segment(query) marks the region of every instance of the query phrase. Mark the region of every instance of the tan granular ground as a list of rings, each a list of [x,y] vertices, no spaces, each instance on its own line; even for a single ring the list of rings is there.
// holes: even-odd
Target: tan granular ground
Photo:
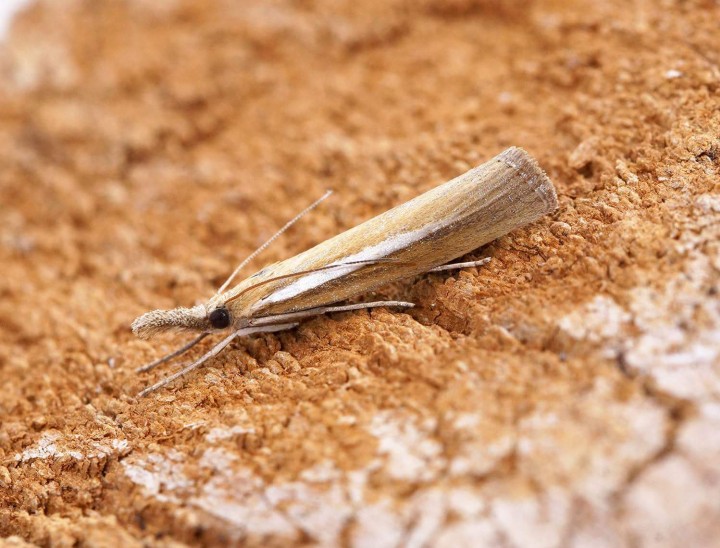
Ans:
[[[285,545],[290,543],[353,546],[711,546],[720,536],[720,6],[715,1],[404,0],[86,1],[41,2],[20,17],[2,53],[0,110],[0,532],[12,546]],[[209,296],[237,262],[328,187],[337,194],[254,262],[253,268],[292,255],[452,177],[514,144],[528,149],[547,170],[561,194],[558,213],[472,254],[494,258],[485,269],[421,276],[378,293],[419,303],[410,313],[382,309],[315,319],[288,333],[240,341],[182,383],[140,401],[133,395],[173,367],[143,377],[132,370],[183,342],[182,336],[139,342],[128,331],[133,318],[148,309],[192,304]]]

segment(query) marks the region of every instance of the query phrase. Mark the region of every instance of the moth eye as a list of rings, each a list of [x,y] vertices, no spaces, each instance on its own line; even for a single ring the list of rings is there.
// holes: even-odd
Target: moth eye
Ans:
[[[229,326],[230,322],[230,314],[226,308],[217,308],[211,312],[208,318],[212,326],[217,329],[223,329]]]

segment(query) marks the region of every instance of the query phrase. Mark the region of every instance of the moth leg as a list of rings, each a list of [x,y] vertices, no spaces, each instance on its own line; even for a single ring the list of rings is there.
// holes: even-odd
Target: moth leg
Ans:
[[[415,307],[415,303],[402,301],[375,301],[373,302],[352,304],[350,305],[342,305],[325,307],[321,307],[325,309],[321,313],[326,313],[355,310],[376,308],[379,307],[390,307],[411,308]]]
[[[256,333],[282,331],[297,326],[296,322],[276,325],[253,328],[240,329],[232,333],[216,345],[209,351],[201,357],[175,373],[142,390],[137,396],[139,398],[143,397],[161,388],[192,371],[219,353],[233,341],[237,337]]]
[[[203,333],[178,349],[162,357],[142,366],[137,368],[135,372],[139,373],[151,370],[159,365],[185,353],[209,335],[211,333]]]
[[[440,266],[431,269],[426,272],[437,272],[449,270],[476,267],[482,266],[490,262],[491,258],[489,257],[476,261],[457,263],[453,263]]]
[[[313,308],[301,311],[262,317],[251,320],[250,325],[271,325],[281,321],[293,320],[292,321],[304,319],[328,313],[382,307],[394,307],[411,308],[415,306],[415,303],[400,301],[374,301],[376,302],[360,303],[347,305],[327,306]]]

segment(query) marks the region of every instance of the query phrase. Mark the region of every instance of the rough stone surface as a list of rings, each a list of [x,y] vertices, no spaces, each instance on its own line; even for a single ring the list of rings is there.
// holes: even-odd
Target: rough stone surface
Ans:
[[[712,1],[469,0],[151,1],[39,1],[18,18],[0,54],[0,465],[0,531],[9,546],[319,545],[364,547],[487,546],[710,546],[720,538],[720,55],[720,4]],[[139,342],[128,331],[132,318],[151,308],[193,305],[211,294],[236,263],[329,186],[337,194],[255,261],[254,268],[300,251],[483,162],[510,144],[524,147],[539,159],[559,189],[558,213],[478,250],[470,258],[493,257],[486,268],[422,276],[381,290],[375,295],[418,302],[410,313],[380,309],[315,319],[290,332],[239,341],[184,382],[139,401],[136,392],[172,368],[142,376],[133,369],[180,344],[181,337]]]

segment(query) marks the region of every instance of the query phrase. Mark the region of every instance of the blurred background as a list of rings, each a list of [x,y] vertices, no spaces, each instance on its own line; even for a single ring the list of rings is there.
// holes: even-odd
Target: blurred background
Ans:
[[[29,4],[30,0],[4,0],[0,5],[0,38],[4,38],[7,29],[14,14],[25,5]]]

